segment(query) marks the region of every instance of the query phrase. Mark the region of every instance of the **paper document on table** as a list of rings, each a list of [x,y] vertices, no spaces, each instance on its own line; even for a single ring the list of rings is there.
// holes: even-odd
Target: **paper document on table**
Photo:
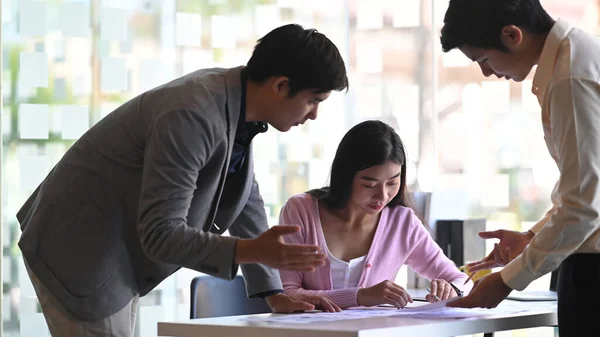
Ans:
[[[530,291],[514,292],[510,294],[507,298],[508,299],[520,301],[557,301],[557,292],[549,290],[547,291]]]
[[[429,303],[424,305],[417,305],[411,304],[401,311],[419,312],[435,310],[443,308],[451,309],[446,307],[447,303],[453,300],[455,300],[455,298],[451,298],[453,299],[447,299],[442,301],[438,301],[433,303]]]
[[[354,319],[373,317],[381,317],[393,315],[398,309],[351,309],[349,310],[344,310],[340,312],[331,313],[323,312],[309,312],[296,314],[280,315],[265,317],[253,317],[241,318],[244,320],[283,323],[308,323]]]
[[[412,306],[404,309],[384,308],[353,308],[334,313],[319,312],[320,311],[295,314],[254,317],[246,317],[241,319],[246,320],[280,323],[309,323],[355,319],[361,319],[373,317],[395,317],[400,316],[414,318],[464,318],[479,317],[497,315],[511,315],[534,310],[551,310],[557,306],[544,305],[523,307],[504,302],[496,308],[491,309],[477,308],[470,309],[446,307],[446,303],[450,300],[446,300],[429,304]]]

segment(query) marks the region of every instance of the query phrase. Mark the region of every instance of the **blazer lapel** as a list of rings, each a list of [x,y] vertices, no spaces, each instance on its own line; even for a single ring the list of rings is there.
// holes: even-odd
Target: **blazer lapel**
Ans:
[[[207,222],[207,227],[204,231],[209,231],[214,225],[214,220],[216,216],[226,179],[235,138],[240,111],[241,87],[241,70],[245,67],[241,66],[242,67],[232,68],[225,72],[225,89],[227,93],[227,103],[224,111],[227,122],[227,154],[225,162],[221,172],[219,187],[212,209],[209,222]]]

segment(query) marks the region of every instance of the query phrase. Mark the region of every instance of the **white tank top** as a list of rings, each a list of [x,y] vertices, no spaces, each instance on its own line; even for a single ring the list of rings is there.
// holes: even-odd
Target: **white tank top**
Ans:
[[[364,261],[367,255],[352,259],[348,263],[335,257],[327,248],[327,253],[330,261],[331,269],[332,289],[340,289],[357,287],[364,267]]]

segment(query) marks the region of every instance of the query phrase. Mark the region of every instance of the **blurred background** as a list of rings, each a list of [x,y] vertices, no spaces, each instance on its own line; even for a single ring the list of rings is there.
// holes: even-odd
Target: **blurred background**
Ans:
[[[482,76],[478,66],[458,52],[442,54],[438,36],[449,0],[80,0],[0,0],[2,27],[2,229],[2,332],[4,336],[38,337],[49,336],[17,245],[20,232],[15,214],[32,191],[79,136],[116,107],[144,91],[200,68],[238,66],[246,63],[258,38],[277,27],[291,22],[318,29],[336,43],[345,60],[349,72],[350,92],[334,94],[322,105],[318,119],[283,134],[272,129],[254,139],[255,167],[270,224],[276,225],[280,208],[290,196],[327,184],[330,165],[340,139],[351,126],[366,119],[379,119],[393,126],[408,147],[408,181],[412,191],[432,192],[430,218],[485,218],[487,230],[502,229],[528,230],[550,207],[549,194],[559,174],[544,145],[538,102],[531,92],[531,77],[520,84]],[[189,318],[189,281],[199,273],[183,268],[141,300],[137,321],[136,337],[156,336],[156,322]],[[560,17],[596,35],[600,28],[598,0],[541,0],[554,19]],[[555,336],[553,327],[495,333],[498,336]],[[531,284],[530,289],[549,289],[547,276]],[[406,269],[402,270],[396,281],[406,285]]]

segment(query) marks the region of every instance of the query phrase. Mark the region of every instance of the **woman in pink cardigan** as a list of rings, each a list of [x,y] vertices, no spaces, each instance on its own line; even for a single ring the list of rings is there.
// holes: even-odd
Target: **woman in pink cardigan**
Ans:
[[[406,159],[404,147],[399,137],[391,127],[381,121],[366,121],[355,126],[344,136],[338,148],[332,165],[330,186],[294,196],[287,201],[280,214],[280,224],[300,226],[300,231],[284,237],[285,241],[290,243],[317,244],[328,257],[326,264],[311,272],[280,271],[285,293],[300,298],[304,296],[323,296],[335,309],[359,306],[372,306],[382,304],[390,304],[403,309],[412,299],[406,290],[393,282],[401,266],[407,264],[421,275],[431,280],[431,293],[425,298],[431,302],[457,296],[464,291],[469,292],[473,283],[463,284],[467,278],[443,253],[421,221],[407,205],[406,196]]]

